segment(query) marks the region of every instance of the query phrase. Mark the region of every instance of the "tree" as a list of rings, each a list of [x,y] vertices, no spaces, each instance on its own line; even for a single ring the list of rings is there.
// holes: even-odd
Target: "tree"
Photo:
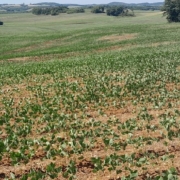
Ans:
[[[67,10],[67,14],[80,13],[84,13],[85,12],[84,8],[71,8]]]
[[[3,25],[3,23],[4,22],[0,21],[0,25]]]
[[[135,15],[133,9],[124,9],[123,14],[121,15],[126,16],[130,16],[134,17]]]
[[[123,14],[125,9],[123,8],[125,7],[119,6],[111,6],[113,7],[109,7],[106,12],[107,12],[107,15],[110,16],[118,16]]]
[[[165,0],[164,6],[163,10],[165,10],[165,13],[163,14],[165,14],[168,21],[169,22],[180,22],[180,0]]]
[[[42,14],[42,8],[33,8],[32,11],[33,14],[38,15]]]
[[[104,13],[104,6],[94,6],[91,11],[93,13]]]
[[[64,6],[60,6],[58,7],[49,7],[45,8],[37,7],[32,9],[32,13],[36,15],[50,15],[50,14],[54,16],[57,15],[59,15],[61,13],[65,13],[68,9],[68,8]]]
[[[53,16],[59,15],[59,13],[57,9],[53,8],[52,10],[51,8],[50,14]]]

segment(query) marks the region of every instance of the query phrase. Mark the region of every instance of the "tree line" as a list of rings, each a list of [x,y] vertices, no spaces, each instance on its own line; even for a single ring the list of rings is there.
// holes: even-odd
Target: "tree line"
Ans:
[[[59,15],[61,13],[69,13],[67,14],[76,13],[83,13],[85,12],[84,8],[78,7],[80,8],[69,8],[66,6],[59,6],[57,7],[36,7],[32,9],[32,13],[36,15]]]
[[[22,4],[19,6],[15,6],[11,5],[11,6],[6,5],[8,6],[4,6],[0,4],[0,11],[1,15],[3,13],[23,13],[28,12],[29,9],[30,11],[30,7],[27,5]]]
[[[59,6],[57,7],[45,7],[47,8],[40,7],[36,7],[32,9],[32,13],[36,15],[54,15],[52,16],[57,15],[61,13],[65,13],[67,11],[68,7],[64,6]]]
[[[57,7],[45,7],[47,8],[41,7],[37,7],[32,9],[32,13],[36,15],[57,15],[61,13],[69,13],[67,14],[76,13],[84,13],[85,11],[85,9],[81,7],[79,8],[69,8],[65,6],[61,6]],[[131,10],[122,6],[114,6],[105,8],[104,6],[93,6],[91,10],[92,13],[105,13],[109,16],[134,16],[134,12]]]
[[[91,8],[91,12],[94,13],[105,13],[109,16],[134,16],[134,14],[133,7],[115,6],[92,6]],[[84,13],[85,11],[83,7],[77,8],[69,8],[66,6],[59,6],[57,7],[37,7],[32,9],[32,13],[38,15],[57,15],[60,13]],[[169,22],[180,22],[180,0],[165,0],[164,5],[165,6],[161,7],[161,10],[164,11],[164,14]],[[148,10],[157,10],[152,8]]]
[[[134,14],[133,10],[138,10],[136,9],[143,10],[161,10],[165,12],[163,13],[168,21],[169,22],[180,22],[180,0],[165,0],[164,2],[164,6],[162,7],[151,7],[147,6],[133,7],[113,6],[110,7],[106,6],[95,6],[93,7],[91,12],[94,13],[105,13],[105,8],[106,10],[106,14],[110,16],[120,16],[118,15],[127,16],[134,16]]]
[[[120,6],[112,6],[108,7],[102,6],[94,6],[91,11],[93,13],[105,13],[109,16],[134,16],[134,14],[133,10],[126,7]]]

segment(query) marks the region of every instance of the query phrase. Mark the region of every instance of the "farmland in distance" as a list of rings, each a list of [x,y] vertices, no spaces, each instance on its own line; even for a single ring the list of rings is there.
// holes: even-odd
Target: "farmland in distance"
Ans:
[[[46,179],[111,180],[132,179],[143,180],[166,179],[180,179],[180,173],[180,52],[180,24],[176,23],[168,24],[160,11],[137,11],[135,17],[109,17],[104,14],[96,15],[89,12],[82,14],[61,14],[57,16],[37,16],[30,14],[0,14],[0,20],[5,23],[0,28],[0,143],[0,179]]]

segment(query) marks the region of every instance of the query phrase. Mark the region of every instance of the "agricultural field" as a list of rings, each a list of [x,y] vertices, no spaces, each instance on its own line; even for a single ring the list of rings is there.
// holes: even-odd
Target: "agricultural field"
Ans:
[[[37,16],[30,14],[0,14],[0,20],[5,23],[0,28],[0,169],[0,179],[19,180],[55,179],[60,180],[70,179],[87,180],[167,180],[173,180],[180,179],[180,24],[176,23],[168,24],[160,11],[136,11],[136,17],[109,17],[104,14],[96,15],[89,12],[82,14],[61,14],[57,16]]]

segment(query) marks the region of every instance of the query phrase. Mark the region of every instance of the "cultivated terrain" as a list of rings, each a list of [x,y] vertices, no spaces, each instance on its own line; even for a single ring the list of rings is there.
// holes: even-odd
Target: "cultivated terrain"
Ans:
[[[87,11],[83,14],[61,14],[57,16],[36,16],[28,13],[16,14],[0,14],[0,19],[5,23],[0,28],[0,157],[0,179],[69,179],[88,180],[153,179],[180,179],[180,57],[180,24],[176,23],[169,24],[159,11],[135,11],[136,17],[113,17],[102,14],[92,14]]]

